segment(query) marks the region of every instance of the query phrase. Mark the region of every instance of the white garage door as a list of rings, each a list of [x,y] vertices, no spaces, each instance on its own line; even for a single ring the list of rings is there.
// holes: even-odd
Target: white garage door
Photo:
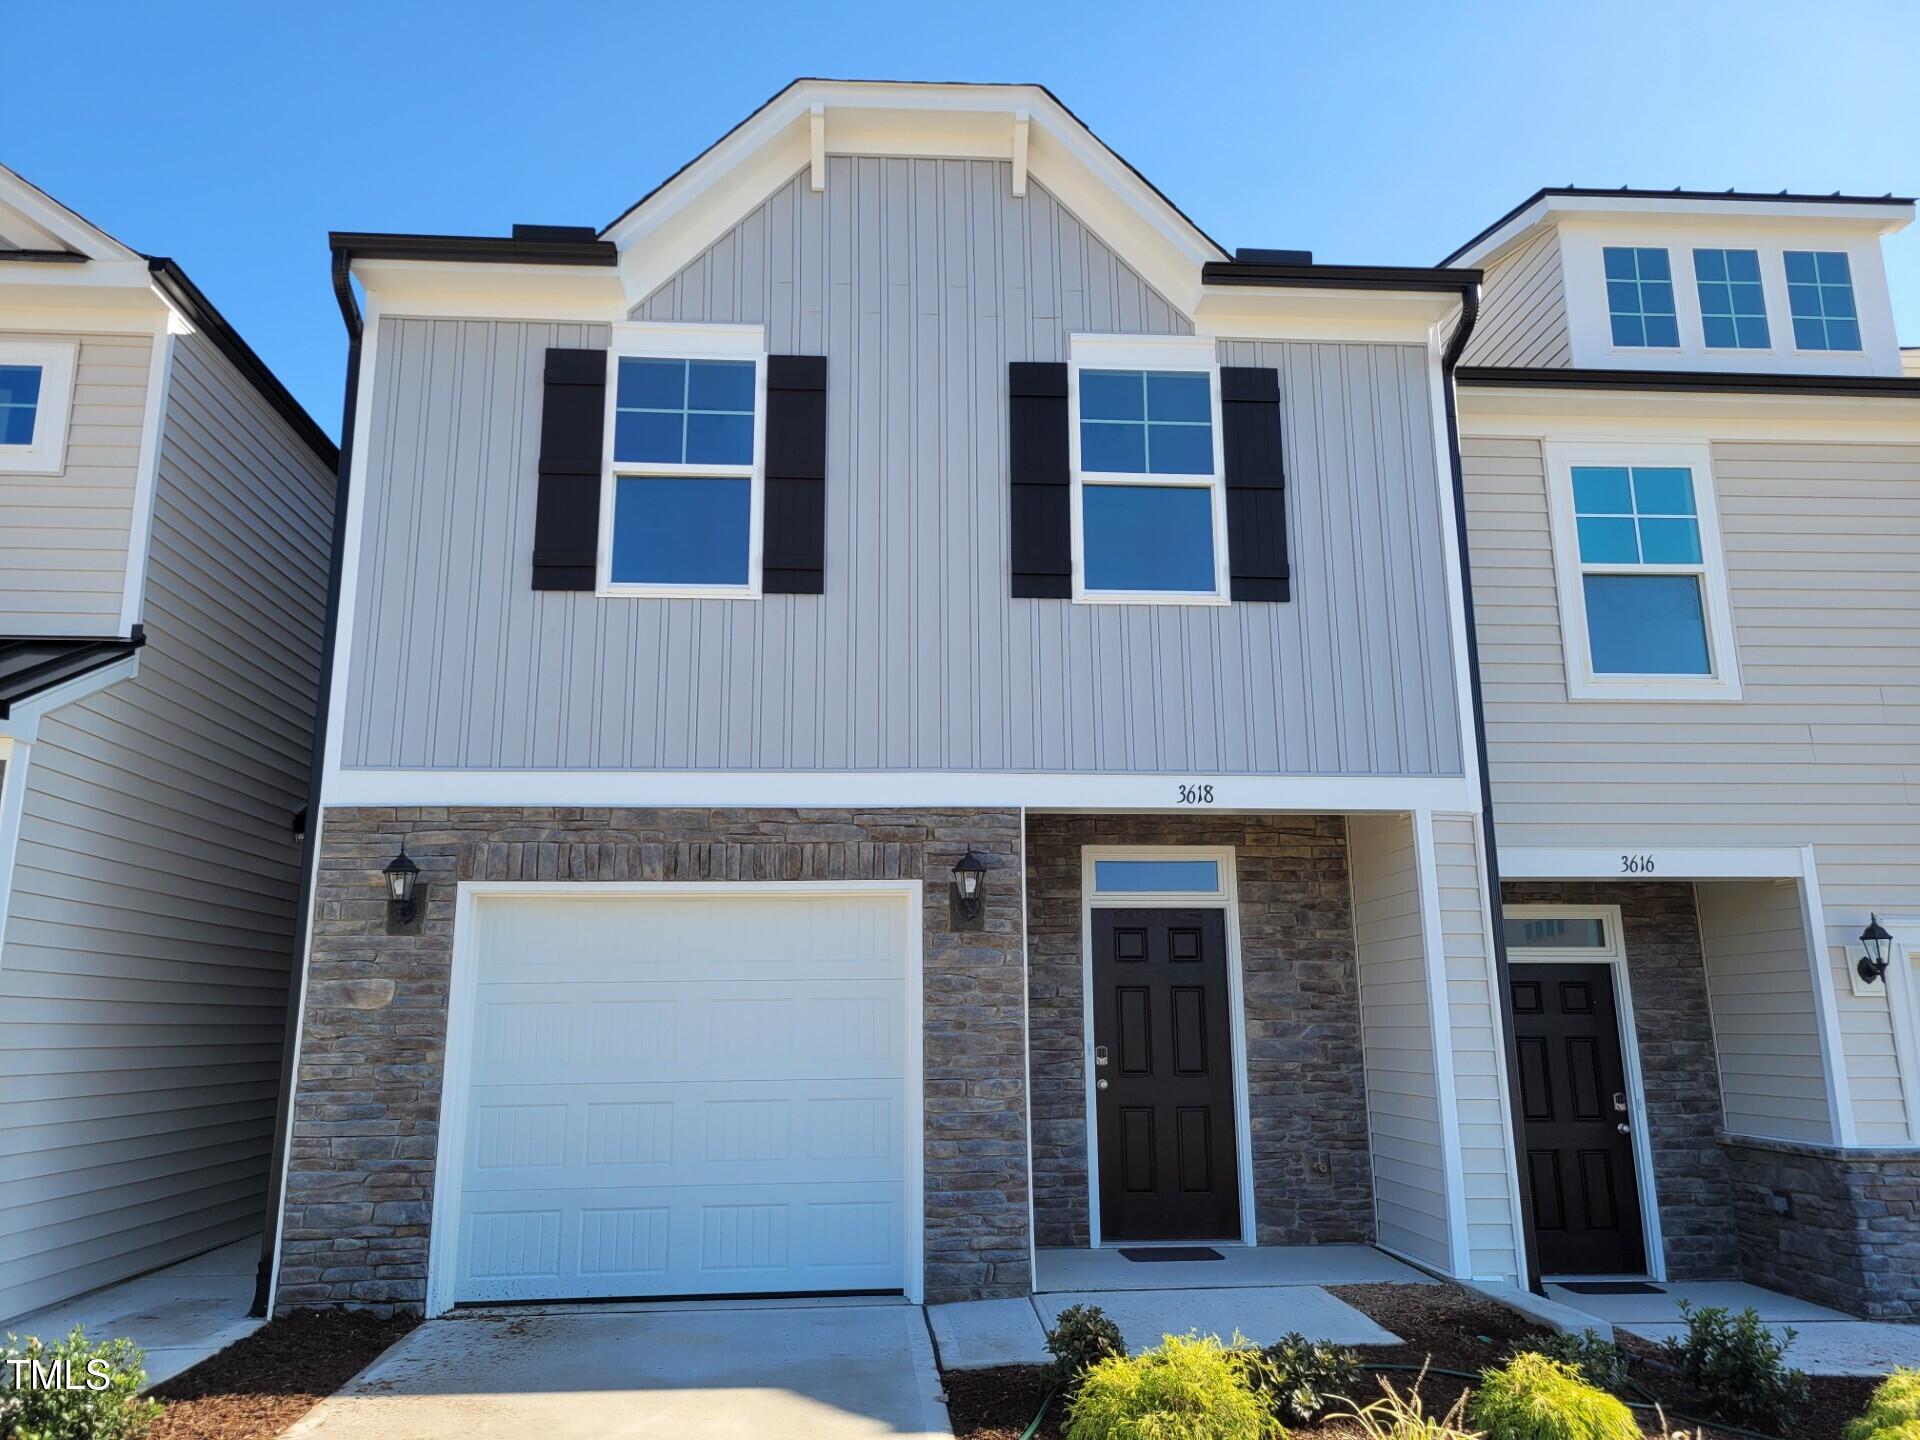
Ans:
[[[477,899],[468,1096],[463,1131],[453,1299],[480,1301],[904,1289],[907,907],[899,897],[832,893],[611,895],[597,888],[585,896]]]

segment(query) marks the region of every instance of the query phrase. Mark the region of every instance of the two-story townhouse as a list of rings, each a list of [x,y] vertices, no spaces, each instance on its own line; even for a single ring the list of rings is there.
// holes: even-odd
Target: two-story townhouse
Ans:
[[[308,800],[333,512],[335,447],[173,261],[140,255],[9,171],[0,167],[0,1321],[262,1232],[297,925],[301,844],[295,825]]]
[[[1042,1270],[1121,1245],[1371,1242],[1449,1274],[1514,1278],[1526,1268],[1504,1055],[1451,446],[1450,337],[1477,272],[1330,266],[1295,251],[1226,252],[1040,87],[796,82],[603,230],[523,225],[509,238],[337,233],[334,278],[352,340],[347,511],[274,1303],[424,1307],[523,1299],[888,1291],[934,1300],[1024,1293]]]
[[[1447,259],[1485,269],[1482,311],[1457,373],[1473,578],[1526,1159],[1540,1266],[1550,1274],[1744,1277],[1864,1314],[1914,1318],[1920,1307],[1920,718],[1920,378],[1902,373],[1880,241],[1914,217],[1910,199],[1558,189],[1539,192]]]

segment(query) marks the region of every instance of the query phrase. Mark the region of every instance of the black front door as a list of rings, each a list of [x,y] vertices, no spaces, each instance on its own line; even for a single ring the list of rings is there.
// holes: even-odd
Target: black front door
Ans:
[[[1526,1124],[1525,1145],[1541,1271],[1550,1275],[1645,1274],[1645,1248],[1612,967],[1599,963],[1525,963],[1512,965],[1511,989],[1520,1067],[1519,1081]]]
[[[1197,909],[1101,909],[1093,912],[1092,970],[1100,1215],[1102,1240],[1237,1240],[1241,1237],[1224,910]]]

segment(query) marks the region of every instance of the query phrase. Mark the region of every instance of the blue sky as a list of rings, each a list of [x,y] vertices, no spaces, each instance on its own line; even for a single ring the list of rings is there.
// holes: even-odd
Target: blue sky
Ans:
[[[176,257],[330,432],[338,427],[345,338],[329,290],[325,236],[330,228],[503,234],[514,220],[603,225],[795,76],[1042,81],[1223,244],[1306,247],[1328,262],[1432,263],[1542,184],[1920,192],[1920,11],[1916,3],[1587,3],[1098,4],[778,4],[388,3],[256,4],[180,4],[161,19],[151,5],[17,5],[5,28],[6,83],[0,87],[0,159],[137,249]],[[1900,338],[1920,345],[1920,225],[1888,244]]]

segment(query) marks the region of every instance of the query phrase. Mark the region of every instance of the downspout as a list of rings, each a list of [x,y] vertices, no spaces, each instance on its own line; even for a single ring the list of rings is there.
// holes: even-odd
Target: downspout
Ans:
[[[346,544],[346,522],[364,323],[351,283],[351,251],[336,248],[332,256],[332,284],[349,340],[337,469],[332,538],[319,681],[316,701],[297,922],[288,983],[282,1062],[273,1145],[269,1157],[267,1207],[251,1315],[265,1318],[279,1238],[295,1081],[295,1067],[314,907],[321,821],[321,797]]]
[[[1496,987],[1495,1008],[1499,1018],[1509,1077],[1508,1095],[1517,1190],[1520,1201],[1520,1239],[1528,1289],[1543,1295],[1538,1262],[1530,1179],[1519,1161],[1525,1134],[1525,1118],[1517,1078],[1520,1072],[1511,996],[1491,775],[1489,762],[1469,544],[1469,535],[1457,414],[1455,370],[1478,318],[1479,285],[1463,287],[1461,318],[1442,358],[1442,385],[1452,486],[1471,704],[1479,774],[1483,851],[1487,877]]]

